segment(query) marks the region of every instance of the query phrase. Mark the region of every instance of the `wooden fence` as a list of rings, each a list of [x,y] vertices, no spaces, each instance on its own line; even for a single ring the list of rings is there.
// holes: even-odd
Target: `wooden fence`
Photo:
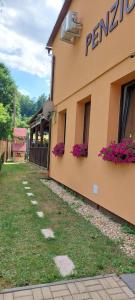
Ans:
[[[4,152],[4,161],[6,161],[12,159],[12,142],[10,141],[4,140],[0,140],[0,157]]]
[[[48,160],[48,147],[31,147],[30,150],[29,157],[29,161],[34,163],[40,166],[47,168]]]

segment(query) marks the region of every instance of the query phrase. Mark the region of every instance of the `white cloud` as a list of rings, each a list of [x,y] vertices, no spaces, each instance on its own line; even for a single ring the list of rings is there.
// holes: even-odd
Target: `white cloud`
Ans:
[[[10,8],[7,10],[8,16],[9,17],[10,17],[14,19],[17,15],[17,11],[14,9]]]
[[[25,89],[20,88],[18,89],[21,94],[27,96],[31,97],[31,93]]]
[[[61,9],[63,2],[63,0],[46,0],[46,4],[47,6],[52,8],[56,10],[57,11],[59,11]]]
[[[50,71],[50,56],[49,58],[47,52],[45,49],[45,45],[53,28],[59,12],[63,4],[64,0],[40,0],[36,1],[30,0],[8,0],[4,1],[5,5],[2,10],[2,16],[0,16],[0,62],[3,62],[10,67],[19,70],[24,71],[31,74],[36,75],[46,80],[46,84],[49,85]]]
[[[38,43],[20,35],[2,25],[0,25],[0,61],[1,61],[7,64],[11,67],[20,70],[42,77],[49,76],[50,74],[50,59],[44,49],[44,45]]]

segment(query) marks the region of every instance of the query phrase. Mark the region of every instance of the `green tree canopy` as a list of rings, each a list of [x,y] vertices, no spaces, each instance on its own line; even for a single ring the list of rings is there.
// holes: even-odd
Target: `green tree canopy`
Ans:
[[[21,93],[19,97],[20,109],[20,113],[22,117],[29,117],[33,115],[36,111],[35,103],[31,100],[29,96],[21,95]]]
[[[0,103],[0,139],[5,139],[11,137],[12,129],[12,120],[9,114],[9,113],[2,103]]]
[[[47,97],[43,93],[36,101],[32,100],[29,96],[22,95],[18,90],[16,84],[11,75],[10,72],[6,66],[2,63],[0,63],[0,139],[2,139],[9,138],[12,134],[13,128],[13,116],[14,104],[15,102],[16,110],[16,126],[19,127],[24,127],[28,128],[29,127],[28,122],[33,115],[43,106],[43,104],[47,99]]]
[[[15,95],[17,91],[17,88],[15,83],[11,76],[11,75],[7,67],[2,63],[0,63],[0,103],[2,103],[4,107],[6,106],[10,114],[13,112],[13,104]]]
[[[47,96],[46,98],[45,94],[41,94],[43,95],[39,96],[35,104],[35,110],[38,111],[43,105],[46,100],[47,102]]]

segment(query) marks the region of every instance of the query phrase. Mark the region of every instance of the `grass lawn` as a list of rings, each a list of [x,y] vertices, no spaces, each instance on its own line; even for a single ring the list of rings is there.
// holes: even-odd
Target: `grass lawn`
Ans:
[[[135,272],[135,260],[129,258],[120,251],[118,244],[106,237],[96,228],[76,213],[56,195],[40,182],[40,173],[39,168],[28,164],[14,165],[4,165],[0,177],[0,287],[3,288],[51,282],[62,279],[53,261],[54,256],[61,255],[68,255],[74,262],[76,270],[72,278],[78,278],[86,276],[92,276],[110,273],[118,273]],[[33,199],[38,201],[38,207],[32,206],[30,202],[31,198],[27,196],[21,181],[27,179],[35,196]],[[53,228],[56,237],[55,240],[45,240],[40,231],[44,228]],[[45,215],[44,219],[39,219],[35,211],[43,211]]]

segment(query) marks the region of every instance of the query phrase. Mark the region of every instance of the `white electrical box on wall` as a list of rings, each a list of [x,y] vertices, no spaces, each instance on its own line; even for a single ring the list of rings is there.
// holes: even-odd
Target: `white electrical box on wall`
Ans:
[[[99,192],[99,188],[97,184],[94,184],[93,187],[93,194],[97,195]]]

